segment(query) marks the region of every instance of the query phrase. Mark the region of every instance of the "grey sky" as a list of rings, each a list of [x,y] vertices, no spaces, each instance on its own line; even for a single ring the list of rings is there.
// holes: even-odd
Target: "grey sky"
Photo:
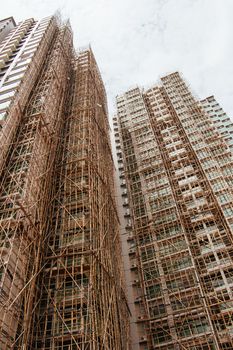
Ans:
[[[110,113],[114,112],[114,96],[135,85],[148,86],[156,82],[159,77],[175,70],[182,72],[195,94],[202,98],[213,94],[229,114],[233,117],[233,20],[233,0],[81,0],[15,0],[1,3],[1,18],[13,15],[16,21],[32,17],[39,19],[54,13],[58,8],[61,12],[63,18],[70,18],[74,34],[74,43],[77,48],[91,44],[101,71],[106,87],[108,96]]]

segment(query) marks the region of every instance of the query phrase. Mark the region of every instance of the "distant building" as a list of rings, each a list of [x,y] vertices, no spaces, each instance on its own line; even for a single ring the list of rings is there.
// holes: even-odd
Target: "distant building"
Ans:
[[[223,137],[228,144],[232,151],[233,149],[233,123],[229,117],[223,110],[222,108],[213,96],[210,96],[205,99],[201,101],[200,101],[205,110],[211,118],[213,121],[214,125]]]

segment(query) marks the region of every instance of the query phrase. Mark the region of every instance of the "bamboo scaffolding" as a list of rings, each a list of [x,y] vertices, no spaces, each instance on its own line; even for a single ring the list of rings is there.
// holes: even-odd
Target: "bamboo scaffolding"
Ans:
[[[80,52],[77,57],[73,49],[72,32],[68,22],[62,25],[57,15],[47,19],[47,27],[16,94],[9,107],[7,118],[1,131],[0,140],[2,155],[0,166],[0,344],[1,350],[16,349],[61,349],[65,350],[78,349],[103,349],[126,350],[130,349],[129,334],[129,309],[126,301],[121,263],[121,252],[119,238],[119,225],[114,196],[113,177],[113,166],[110,143],[106,95],[100,73],[93,54],[90,48]],[[36,33],[40,25],[31,20],[29,25],[34,25],[33,29],[28,35],[28,39]],[[9,37],[3,45],[3,50],[13,39],[14,35]]]
[[[112,162],[110,150],[104,91],[98,70],[91,50],[80,52],[74,66],[74,74],[71,80],[69,103],[65,114],[63,127],[61,131],[55,174],[54,192],[50,218],[48,247],[44,257],[48,262],[41,276],[42,288],[39,292],[38,316],[34,326],[36,336],[32,348],[55,349],[128,349],[128,310],[125,301],[122,277],[118,266],[120,258],[120,248],[118,240],[118,221],[114,201],[112,197],[112,179],[108,176],[112,171]]]
[[[135,302],[137,306],[139,329],[146,329],[139,348],[147,344],[148,349],[193,349],[198,350],[231,349],[233,345],[231,334],[232,305],[231,274],[233,256],[232,251],[232,176],[233,170],[231,153],[223,138],[214,127],[212,122],[193,98],[187,87],[177,73],[162,79],[163,86],[149,89],[143,96],[138,88],[133,89],[120,98],[118,104],[118,128],[123,159],[125,179],[130,208],[132,224],[132,233],[129,241],[131,245],[130,256],[132,274],[136,281],[133,285],[136,295]],[[226,197],[225,202],[218,200]]]

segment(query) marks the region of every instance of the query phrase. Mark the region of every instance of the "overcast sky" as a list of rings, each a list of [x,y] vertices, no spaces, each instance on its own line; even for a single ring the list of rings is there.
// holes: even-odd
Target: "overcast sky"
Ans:
[[[8,0],[1,3],[1,19],[13,15],[17,22],[30,17],[39,19],[54,13],[58,8],[61,12],[63,18],[70,18],[74,34],[74,42],[76,48],[88,45],[90,43],[94,52],[104,80],[108,96],[110,114],[114,112],[115,96],[136,85],[147,87],[157,82],[160,77],[178,69],[187,80],[196,96],[203,98],[213,94],[232,118],[233,116],[233,0],[81,0]]]

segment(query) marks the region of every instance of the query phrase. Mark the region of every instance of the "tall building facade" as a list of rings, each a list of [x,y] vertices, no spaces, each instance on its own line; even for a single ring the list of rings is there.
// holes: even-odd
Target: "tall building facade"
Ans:
[[[216,100],[214,96],[210,96],[205,99],[200,101],[205,111],[209,116],[212,120],[219,133],[220,133],[228,144],[232,151],[233,147],[233,124],[231,120],[227,115],[219,104]]]
[[[125,268],[128,275],[127,292],[132,313],[131,321],[137,329],[137,342],[134,349],[183,350],[229,350],[233,348],[233,193],[233,166],[231,129],[232,125],[212,96],[200,102],[195,100],[185,82],[177,72],[162,78],[160,83],[145,91],[136,87],[117,97],[117,115],[114,119],[115,142],[118,158],[118,169],[122,198],[128,222],[125,221],[124,244],[128,244],[124,258]],[[128,223],[130,230],[126,228]]]
[[[61,23],[57,15],[38,21],[30,19],[15,25],[0,44],[0,117],[1,121],[0,140],[1,150],[0,173],[0,346],[1,350],[14,349],[61,349],[65,350],[78,349],[130,349],[128,326],[129,311],[125,295],[121,264],[121,253],[119,239],[118,219],[114,197],[113,166],[110,143],[105,89],[94,56],[90,48],[76,54],[73,47],[70,23]]]

